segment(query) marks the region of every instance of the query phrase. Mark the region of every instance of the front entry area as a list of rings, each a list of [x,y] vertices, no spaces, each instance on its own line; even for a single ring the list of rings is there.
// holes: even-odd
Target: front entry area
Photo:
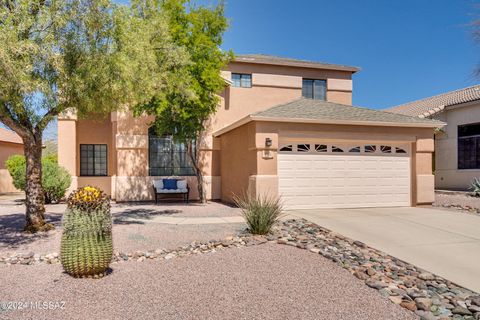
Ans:
[[[411,162],[410,147],[407,143],[403,145],[388,143],[367,143],[349,142],[327,143],[320,141],[312,142],[303,142],[285,143],[280,145],[278,155],[278,179],[279,193],[286,209],[338,208],[411,206]]]

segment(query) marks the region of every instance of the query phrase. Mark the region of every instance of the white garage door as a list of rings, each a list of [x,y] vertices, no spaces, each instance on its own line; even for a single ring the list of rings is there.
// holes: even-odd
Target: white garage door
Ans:
[[[278,155],[278,165],[279,191],[286,209],[333,208],[408,206],[411,206],[410,191],[410,153],[408,145],[377,144],[336,144],[304,143],[300,144],[290,143],[281,146]]]

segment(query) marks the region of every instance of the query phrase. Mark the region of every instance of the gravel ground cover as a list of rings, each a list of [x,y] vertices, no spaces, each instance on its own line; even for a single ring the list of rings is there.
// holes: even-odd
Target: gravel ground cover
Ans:
[[[212,239],[220,239],[237,233],[246,227],[242,224],[231,224],[179,225],[168,225],[155,222],[154,218],[160,216],[186,217],[225,216],[234,216],[239,214],[238,209],[212,201],[206,205],[194,204],[187,205],[175,203],[165,203],[154,205],[148,203],[138,204],[112,204],[114,247],[117,251],[128,252],[161,248],[171,249],[188,244],[193,241],[204,241]],[[59,251],[61,232],[61,219],[66,207],[65,204],[47,205],[47,219],[55,225],[56,229],[46,233],[28,234],[22,232],[25,219],[23,203],[18,199],[13,198],[0,200],[0,258],[16,253],[21,254],[31,253],[45,255]]]
[[[466,192],[436,192],[434,206],[457,210],[469,213],[480,215],[480,197],[473,197],[470,193]]]
[[[320,255],[288,246],[283,246],[269,242],[261,245],[220,250],[216,252],[174,259],[150,259],[140,263],[133,261],[113,264],[111,274],[101,279],[75,279],[62,273],[60,264],[51,265],[45,264],[26,266],[20,265],[14,266],[0,265],[0,279],[2,286],[0,301],[52,302],[56,310],[29,309],[20,311],[11,310],[0,313],[0,318],[11,319],[308,319],[382,319],[416,319],[415,315],[383,298],[374,290],[366,286],[348,272]],[[60,309],[64,301],[64,309]]]
[[[352,273],[357,278],[364,281],[367,286],[377,289],[381,295],[387,298],[394,303],[414,312],[423,319],[429,320],[436,319],[456,319],[475,320],[480,319],[480,295],[467,289],[461,287],[441,277],[437,276],[382,252],[369,247],[360,242],[349,239],[305,220],[289,220],[277,226],[274,232],[278,243],[306,249],[319,254],[335,262]]]

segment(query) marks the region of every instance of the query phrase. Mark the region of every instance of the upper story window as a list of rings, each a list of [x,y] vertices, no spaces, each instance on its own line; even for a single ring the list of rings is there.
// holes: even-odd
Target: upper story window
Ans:
[[[107,176],[107,144],[80,144],[80,176]]]
[[[318,100],[326,100],[326,80],[304,79],[303,78],[302,87],[302,96],[305,98],[313,99]]]
[[[470,124],[466,125],[458,126],[458,169],[480,169],[480,122],[475,124]]]
[[[250,74],[244,74],[236,73],[232,73],[232,82],[233,82],[232,86],[235,87],[241,87],[248,88],[252,87],[252,75]]]

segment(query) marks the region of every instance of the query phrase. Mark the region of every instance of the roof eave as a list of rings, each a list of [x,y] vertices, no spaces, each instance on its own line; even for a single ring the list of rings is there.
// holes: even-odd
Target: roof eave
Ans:
[[[355,73],[361,70],[359,67],[345,66],[340,65],[318,64],[306,62],[305,63],[301,62],[297,62],[267,61],[258,60],[250,59],[252,60],[246,59],[233,59],[232,62],[245,63],[256,64],[273,65],[278,66],[299,67],[304,68],[319,69],[328,70],[347,71],[353,73]]]
[[[269,117],[254,115],[249,115],[213,133],[214,136],[217,137],[223,134],[241,126],[249,122],[254,121],[277,122],[305,123],[320,124],[349,125],[359,125],[378,126],[401,127],[424,128],[440,128],[446,125],[446,123],[440,121],[429,123],[393,122],[365,121],[340,120],[320,119],[285,118]]]

